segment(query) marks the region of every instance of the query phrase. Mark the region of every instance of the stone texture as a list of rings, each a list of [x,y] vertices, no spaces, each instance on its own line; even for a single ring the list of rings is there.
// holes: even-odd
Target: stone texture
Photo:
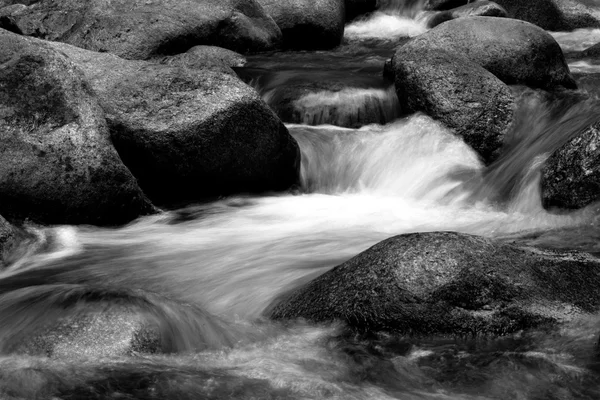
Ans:
[[[0,196],[2,200],[0,212],[7,217],[22,219],[27,218],[44,223],[97,224],[121,224],[155,210],[139,188],[135,179],[122,162],[112,145],[103,112],[95,95],[79,69],[66,57],[41,41],[27,38],[2,30],[0,36],[0,134]]]
[[[580,28],[585,28],[600,27],[600,10],[596,2],[595,6],[592,0],[587,2],[575,0],[496,0],[496,2],[506,9],[510,18],[520,19],[534,24],[544,29],[552,31],[569,31]]]
[[[332,48],[340,44],[343,37],[345,21],[345,0],[258,0],[262,5],[267,13],[273,18],[282,31],[284,47],[299,49],[325,49]]]
[[[112,140],[122,159],[139,181],[141,186],[152,200],[162,203],[178,203],[232,193],[285,190],[299,181],[299,148],[285,127],[254,90],[234,76],[215,69],[197,68],[181,59],[173,64],[125,60],[116,56],[88,51],[60,43],[52,43],[53,47],[59,50],[82,70],[99,98],[110,128]]]
[[[508,84],[524,84],[535,87],[550,88],[556,86],[575,88],[576,84],[571,76],[562,51],[552,36],[543,30],[529,23],[506,18],[482,17],[471,17],[449,21],[417,37],[410,42],[413,48],[418,47],[431,50],[437,49],[461,55],[480,65]]]
[[[514,105],[513,95],[508,87],[488,71],[467,59],[438,49],[429,49],[418,41],[413,41],[402,47],[397,51],[392,60],[396,90],[402,110],[421,111],[451,128],[479,153],[485,162],[489,163],[497,157],[505,135],[512,120]]]
[[[314,321],[342,320],[355,329],[361,331],[388,331],[420,335],[448,334],[463,335],[504,334],[565,320],[584,313],[596,313],[600,308],[600,260],[582,253],[562,253],[507,244],[480,237],[451,232],[401,234],[383,241],[290,293],[271,308],[270,315],[273,319],[292,319],[301,317]]]
[[[162,55],[170,55],[184,52],[195,45],[211,45],[228,48],[241,52],[252,52],[272,49],[280,43],[281,32],[272,19],[267,16],[255,0],[78,0],[40,0],[11,14],[22,33],[43,39],[63,42],[94,51],[113,53],[127,59],[146,59]]]
[[[546,162],[542,171],[542,201],[545,208],[559,207],[557,208],[575,209],[584,207],[600,199],[600,121],[571,140],[554,152]]]

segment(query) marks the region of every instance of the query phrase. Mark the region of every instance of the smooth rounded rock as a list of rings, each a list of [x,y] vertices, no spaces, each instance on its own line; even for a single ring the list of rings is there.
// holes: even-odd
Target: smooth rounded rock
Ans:
[[[82,70],[99,98],[107,119],[114,145],[122,159],[139,181],[140,185],[152,200],[164,204],[174,204],[234,193],[285,190],[298,183],[300,158],[298,145],[272,110],[263,102],[255,91],[235,76],[215,69],[195,68],[191,65],[163,64],[154,62],[125,60],[114,55],[93,52],[60,43],[52,43],[54,47],[63,53]]]
[[[596,313],[600,308],[600,260],[583,253],[562,253],[508,244],[481,237],[451,232],[401,234],[383,241],[290,293],[270,308],[270,317],[278,320],[304,318],[313,321],[341,320],[357,331],[386,331],[420,335],[446,334],[465,335],[504,334],[570,319],[578,315]]]
[[[562,0],[494,0],[499,4],[506,9],[510,18],[518,19],[532,23],[544,29],[552,31],[570,31],[581,28],[595,28],[600,27],[600,4],[594,1]]]
[[[567,88],[576,88],[576,84],[572,77],[560,47],[553,37],[543,30],[529,23],[507,18],[483,17],[461,18],[446,22],[410,41],[412,47],[430,50],[438,49],[463,56],[486,69],[507,84],[524,84],[534,87],[549,88],[562,85]]]
[[[0,166],[0,212],[7,217],[53,224],[122,224],[142,215],[154,212],[154,208],[141,190],[112,145],[103,112],[92,89],[87,83],[82,72],[66,57],[41,41],[24,37],[2,30],[0,34],[0,95]]]
[[[437,49],[429,49],[418,42],[413,41],[400,48],[393,57],[392,62],[396,90],[402,110],[422,111],[443,123],[450,128],[475,150],[479,153],[485,162],[489,163],[497,157],[505,135],[512,120],[513,112],[515,106],[513,96],[509,88],[497,78],[485,69],[463,57]]]
[[[11,15],[23,33],[43,39],[63,42],[94,51],[113,53],[127,59],[147,59],[158,56],[181,53],[196,45],[214,45],[245,53],[273,49],[280,44],[281,32],[273,20],[267,16],[255,0],[116,0],[109,1],[96,0],[41,0]]]
[[[345,21],[345,0],[258,0],[264,8],[268,15],[272,17],[280,28],[283,35],[283,43],[285,47],[297,49],[325,49],[332,48],[340,44],[343,38]]]

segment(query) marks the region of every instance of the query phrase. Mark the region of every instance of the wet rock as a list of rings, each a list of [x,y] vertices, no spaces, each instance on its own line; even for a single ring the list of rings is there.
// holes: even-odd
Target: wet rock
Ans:
[[[542,204],[547,208],[555,207],[569,209],[581,208],[594,202],[600,200],[600,122],[595,124],[554,152],[546,162],[542,171]]]
[[[12,259],[11,254],[18,242],[25,239],[28,236],[22,230],[17,228],[0,216],[0,270],[6,267]]]
[[[552,31],[569,31],[580,28],[585,28],[600,27],[600,11],[596,2],[595,7],[593,2],[587,2],[575,0],[530,0],[526,1],[518,0],[496,0],[496,2],[506,9],[510,18],[518,19],[532,23],[544,29]]]
[[[562,51],[552,36],[543,30],[529,23],[506,18],[482,17],[470,17],[449,21],[411,40],[411,46],[429,50],[437,49],[461,55],[482,66],[507,84],[525,84],[529,86],[547,88],[558,86],[576,88],[575,82],[571,76]]]
[[[424,10],[431,10],[435,11],[448,10],[465,5],[470,2],[468,0],[426,0],[423,7]]]
[[[453,19],[477,16],[498,17],[508,17],[507,11],[501,6],[494,2],[485,0],[480,0],[482,1],[477,1],[449,10],[449,12]]]
[[[345,0],[345,15],[346,23],[361,15],[374,11],[377,7],[378,0]]]
[[[270,315],[274,320],[304,318],[314,321],[342,320],[359,331],[389,331],[419,335],[446,334],[462,335],[505,334],[542,325],[568,320],[577,315],[597,312],[600,307],[600,260],[582,253],[562,253],[508,244],[480,237],[450,232],[401,234],[381,242],[289,294],[271,309]]]
[[[281,30],[285,47],[297,49],[325,49],[332,48],[340,44],[343,38],[345,21],[345,5],[344,0],[258,0],[267,12],[275,21]]]
[[[176,203],[230,193],[286,190],[299,180],[299,150],[297,144],[277,117],[260,98],[254,90],[232,75],[211,69],[197,69],[184,65],[125,60],[114,55],[93,52],[60,43],[52,43],[54,47],[63,53],[82,70],[99,98],[107,119],[113,142],[119,154],[150,198],[161,203]]]
[[[20,219],[27,218],[45,223],[96,224],[121,224],[148,213],[154,212],[154,208],[144,195],[112,145],[102,110],[95,95],[79,69],[63,55],[42,42],[0,30],[0,63],[4,66],[0,71],[0,180],[1,213],[7,217]]]
[[[214,46],[195,46],[185,53],[165,57],[158,60],[162,64],[182,66],[186,68],[209,69],[218,70],[235,76],[235,72],[231,69],[237,67],[241,67],[245,65],[247,61],[243,55],[230,50]]]
[[[600,43],[598,43],[584,50],[578,54],[578,58],[587,58],[600,59]]]
[[[411,41],[397,51],[392,60],[396,90],[402,110],[422,111],[452,129],[480,154],[484,161],[488,163],[496,158],[513,116],[514,102],[513,96],[509,88],[497,78],[485,69],[465,58],[442,50],[428,48],[417,41]]]
[[[196,45],[213,45],[243,52],[252,52],[272,49],[280,43],[281,32],[274,22],[254,0],[158,0],[143,1],[118,0],[109,2],[98,0],[66,0],[58,2],[51,0],[41,0],[13,14],[17,25],[25,34],[48,40],[63,42],[94,51],[113,53],[128,59],[146,59],[158,56],[181,53]]]
[[[93,313],[83,314],[73,318],[63,318],[17,346],[12,351],[17,353],[58,358],[85,358],[112,357],[142,353],[152,354],[162,352],[159,332],[139,313],[124,308],[107,313]]]

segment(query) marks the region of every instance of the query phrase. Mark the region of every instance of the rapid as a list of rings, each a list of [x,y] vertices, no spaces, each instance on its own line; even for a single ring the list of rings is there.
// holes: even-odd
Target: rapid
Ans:
[[[540,203],[540,167],[549,154],[599,118],[600,104],[595,100],[549,98],[529,89],[521,92],[517,120],[508,136],[502,157],[486,167],[473,150],[444,126],[421,113],[408,116],[400,114],[392,84],[381,77],[381,67],[398,43],[390,38],[414,36],[426,30],[417,8],[398,8],[392,3],[368,18],[347,25],[344,45],[330,52],[288,52],[251,56],[247,66],[237,71],[273,107],[292,104],[288,129],[302,149],[301,186],[289,193],[232,196],[139,219],[121,228],[103,228],[88,226],[26,226],[33,236],[12,252],[10,265],[0,273],[0,399],[529,399],[600,399],[600,359],[594,355],[600,327],[600,315],[576,319],[556,330],[522,333],[500,338],[397,337],[385,335],[356,336],[340,323],[317,325],[302,321],[283,324],[268,321],[263,315],[277,298],[386,238],[407,232],[451,230],[552,248],[581,250],[600,255],[600,204],[563,214],[547,212]],[[157,342],[158,354],[128,348],[129,334],[139,326],[150,327],[160,335],[140,338],[140,342]],[[553,33],[565,51],[575,48],[586,34]],[[595,68],[576,70],[580,78],[597,73]],[[297,89],[300,97],[290,100],[284,96]],[[50,352],[44,336],[57,342]]]

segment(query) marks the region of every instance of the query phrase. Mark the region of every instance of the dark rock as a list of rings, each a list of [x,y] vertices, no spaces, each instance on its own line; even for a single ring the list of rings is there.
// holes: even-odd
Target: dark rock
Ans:
[[[175,64],[169,65],[144,61],[125,60],[114,55],[93,52],[60,43],[51,43],[82,70],[99,98],[110,128],[112,140],[124,163],[128,166],[150,198],[161,203],[176,203],[230,193],[286,190],[299,180],[299,150],[297,144],[277,117],[260,98],[256,92],[236,77],[216,70],[192,68]]]
[[[281,30],[285,47],[297,49],[325,49],[332,48],[340,44],[343,38],[345,21],[345,7],[344,0],[258,0],[267,12],[275,21]]]
[[[348,22],[361,15],[369,13],[373,11],[377,8],[378,0],[345,0],[346,22]]]
[[[454,19],[450,11],[423,11],[417,15],[417,20],[423,22],[427,27],[427,28],[431,29],[447,21]]]
[[[546,162],[542,171],[542,203],[547,208],[556,207],[560,208],[573,209],[581,208],[594,202],[600,200],[600,122],[598,122],[554,152]]]
[[[237,67],[241,67],[245,65],[247,61],[243,55],[227,49],[213,46],[195,46],[186,52],[172,56],[168,56],[158,60],[162,64],[182,66],[186,68],[205,69],[209,69],[218,70],[232,75],[236,75],[232,68]]]
[[[507,11],[501,6],[494,2],[485,0],[477,1],[459,7],[449,10],[449,12],[453,19],[460,18],[477,16],[498,17],[508,17]]]
[[[468,0],[426,0],[423,7],[424,10],[428,10],[439,11],[448,10],[465,5],[470,2]]]
[[[281,32],[272,19],[267,16],[255,0],[149,0],[116,0],[107,2],[99,0],[42,0],[13,14],[18,26],[25,34],[53,41],[58,41],[95,51],[113,53],[128,59],[146,59],[158,56],[181,53],[196,45],[213,45],[243,52],[268,50],[277,46],[281,38]]]
[[[401,110],[422,111],[452,129],[480,154],[487,164],[496,158],[513,116],[514,102],[513,96],[509,88],[492,74],[478,65],[463,57],[439,49],[430,49],[420,41],[411,41],[396,52],[392,61],[395,78],[396,91],[400,101]]]
[[[358,331],[389,331],[419,335],[446,334],[462,335],[505,334],[550,323],[568,320],[578,314],[597,312],[600,308],[600,260],[582,253],[562,253],[507,244],[480,237],[450,232],[435,232],[399,235],[383,241],[294,291],[270,309],[270,315],[274,320],[303,318],[313,321],[342,320]]]
[[[569,88],[576,88],[575,82],[571,76],[561,49],[552,36],[543,30],[529,23],[506,18],[482,17],[470,17],[449,21],[415,38],[410,42],[412,46],[430,50],[438,49],[461,55],[480,65],[508,84],[525,84],[529,86],[547,88],[559,85]]]
[[[600,11],[595,7],[591,7],[583,2],[575,0],[530,0],[526,1],[518,0],[496,0],[496,2],[507,10],[509,17],[526,21],[534,24],[544,29],[554,31],[569,31],[580,28],[585,28],[600,27]]]
[[[24,242],[32,237],[23,230],[12,225],[1,216],[0,217],[0,270],[9,265],[17,253],[16,249],[21,242]]]
[[[600,59],[600,43],[598,43],[586,49],[581,52],[579,58],[587,58]]]
[[[112,145],[103,113],[92,90],[86,82],[80,70],[63,55],[42,42],[1,30],[0,35],[0,94],[0,183],[1,213],[10,218],[28,218],[45,223],[98,224],[121,224],[155,210],[139,188],[136,181],[119,157]]]

